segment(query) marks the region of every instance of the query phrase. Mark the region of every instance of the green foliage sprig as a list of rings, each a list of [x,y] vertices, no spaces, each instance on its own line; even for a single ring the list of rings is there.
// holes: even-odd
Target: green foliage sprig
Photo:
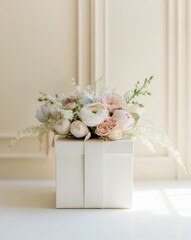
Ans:
[[[140,95],[145,96],[150,96],[151,94],[152,93],[148,91],[147,88],[150,84],[153,79],[153,76],[152,76],[149,78],[144,80],[144,82],[141,86],[139,81],[135,84],[135,88],[132,90],[127,92],[124,96],[127,104],[139,105],[137,106],[141,107],[144,107],[144,105],[140,103],[136,100]]]

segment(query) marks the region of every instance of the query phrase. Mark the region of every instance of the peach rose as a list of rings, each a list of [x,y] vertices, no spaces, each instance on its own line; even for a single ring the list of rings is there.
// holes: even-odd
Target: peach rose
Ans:
[[[109,125],[108,126],[107,122],[103,122],[103,123],[97,126],[96,131],[95,131],[98,136],[105,136],[109,134],[110,133],[110,129],[111,129]]]

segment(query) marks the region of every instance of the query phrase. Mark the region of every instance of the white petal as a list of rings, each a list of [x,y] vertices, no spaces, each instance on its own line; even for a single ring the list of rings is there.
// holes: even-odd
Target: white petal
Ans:
[[[96,126],[100,124],[106,120],[108,116],[108,111],[104,105],[100,103],[91,103],[93,104],[88,104],[83,107],[80,111],[80,117],[81,119],[87,126],[92,127]]]

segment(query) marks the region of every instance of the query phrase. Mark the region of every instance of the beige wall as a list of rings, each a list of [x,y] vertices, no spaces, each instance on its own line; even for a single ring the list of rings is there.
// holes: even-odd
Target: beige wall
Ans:
[[[0,128],[0,178],[54,178],[54,163],[49,146],[49,140],[45,141],[42,153],[38,153],[38,142],[33,138],[28,138],[18,143],[10,154],[6,154],[6,146],[14,132],[28,125],[37,123],[34,117],[37,105],[36,101],[39,90],[53,94],[63,91],[69,91],[70,87],[67,78],[73,76],[77,78],[82,87],[103,75],[107,82],[116,86],[121,93],[133,86],[135,82],[151,75],[156,76],[151,88],[153,96],[144,100],[147,111],[146,117],[150,117],[155,123],[169,134],[173,142],[181,151],[185,163],[189,168],[191,165],[189,147],[191,136],[186,130],[189,126],[191,107],[189,102],[190,80],[189,66],[190,62],[190,2],[178,0],[144,0],[69,0],[47,1],[43,0],[28,2],[20,0],[16,1],[10,0],[0,0],[0,79],[1,83],[0,92],[0,107],[1,111]],[[185,177],[167,151],[156,145],[157,153],[153,154],[140,143],[136,143],[135,147],[136,151],[134,165],[135,179],[167,178],[171,179]]]
[[[36,112],[38,93],[42,91],[52,94],[70,90],[70,85],[67,79],[72,76],[77,77],[77,0],[60,0],[56,1],[46,0],[40,0],[28,1],[20,0],[16,1],[12,0],[1,0],[0,3],[0,97],[0,108],[1,112],[0,123],[0,178],[49,178],[54,176],[54,161],[47,157],[46,145],[40,154],[38,150],[38,142],[33,138],[28,138],[15,145],[10,154],[6,153],[7,144],[14,133],[25,126],[37,124],[35,117]]]

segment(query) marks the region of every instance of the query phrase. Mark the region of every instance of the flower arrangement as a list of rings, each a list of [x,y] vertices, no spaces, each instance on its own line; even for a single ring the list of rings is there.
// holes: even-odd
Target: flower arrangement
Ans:
[[[55,134],[61,135],[66,138],[77,138],[87,140],[91,138],[100,138],[106,140],[133,139],[139,138],[141,140],[150,148],[154,151],[152,141],[156,142],[165,147],[170,151],[177,161],[184,169],[186,172],[179,153],[171,143],[167,135],[162,131],[154,126],[152,122],[143,118],[142,115],[143,104],[138,101],[138,96],[150,96],[151,94],[147,89],[153,79],[152,75],[142,83],[137,82],[132,90],[126,92],[123,96],[117,93],[116,89],[106,85],[101,79],[96,81],[94,85],[88,86],[85,90],[81,90],[76,81],[72,78],[73,91],[68,95],[59,95],[51,96],[41,92],[38,101],[42,103],[37,110],[36,117],[39,121],[41,125],[29,127],[17,133],[17,134],[11,142],[10,149],[17,140],[25,136],[36,135],[42,144],[44,134],[51,132]]]

